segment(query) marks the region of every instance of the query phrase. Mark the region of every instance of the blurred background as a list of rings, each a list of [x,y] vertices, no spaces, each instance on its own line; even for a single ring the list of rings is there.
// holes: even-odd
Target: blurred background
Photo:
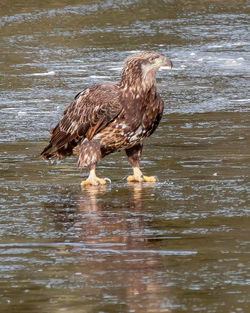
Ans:
[[[250,304],[249,255],[250,215],[248,202],[250,197],[249,176],[250,140],[249,55],[249,2],[242,0],[211,0],[91,1],[1,0],[0,11],[0,92],[0,303],[2,312],[75,312],[144,312],[247,312]],[[104,81],[119,81],[124,59],[132,53],[143,50],[156,51],[169,57],[173,63],[173,70],[160,70],[157,75],[158,89],[165,103],[164,115],[158,130],[145,143],[142,164],[143,171],[149,175],[156,175],[159,180],[156,184],[127,184],[125,178],[132,172],[124,152],[108,156],[99,163],[97,173],[102,177],[109,177],[113,183],[101,188],[91,187],[81,191],[80,182],[88,173],[78,171],[74,157],[57,164],[49,164],[39,158],[40,152],[48,142],[50,129],[56,124],[65,108],[77,93],[90,85]]]

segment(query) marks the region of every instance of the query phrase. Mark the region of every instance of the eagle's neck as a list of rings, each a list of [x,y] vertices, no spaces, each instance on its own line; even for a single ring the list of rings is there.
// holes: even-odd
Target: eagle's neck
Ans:
[[[149,91],[152,90],[156,90],[156,84],[155,75],[156,71],[155,69],[148,71],[141,69],[141,68],[136,70],[134,69],[132,70],[124,68],[122,72],[121,80],[119,84],[120,88],[125,92],[129,94],[133,98],[138,98],[145,97],[147,96]]]

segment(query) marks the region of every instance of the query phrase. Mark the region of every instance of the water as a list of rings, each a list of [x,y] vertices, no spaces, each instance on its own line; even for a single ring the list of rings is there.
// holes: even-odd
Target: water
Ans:
[[[250,243],[249,195],[250,123],[249,72],[249,25],[247,1],[115,1],[75,1],[2,1],[0,12],[1,55],[0,148],[0,292],[1,312],[99,312],[221,312],[249,312],[250,292],[249,263]],[[117,153],[102,160],[98,167],[98,175],[111,178],[112,183],[101,188],[91,187],[81,191],[80,182],[88,173],[78,171],[74,157],[53,165],[39,159],[39,154],[48,141],[48,131],[59,119],[63,110],[75,94],[89,85],[104,80],[118,80],[123,61],[130,53],[141,50],[155,50],[167,56],[173,61],[174,67],[171,71],[161,70],[157,76],[159,90],[165,102],[165,113],[158,130],[145,144],[142,166],[144,173],[157,176],[159,180],[156,184],[127,184],[125,178],[131,171],[124,153]]]

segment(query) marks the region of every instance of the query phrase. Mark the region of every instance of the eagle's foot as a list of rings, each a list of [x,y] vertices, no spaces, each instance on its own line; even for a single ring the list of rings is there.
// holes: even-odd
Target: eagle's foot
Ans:
[[[81,182],[81,186],[83,187],[87,185],[92,185],[96,186],[100,185],[104,185],[106,184],[106,180],[103,179],[96,176],[95,169],[95,168],[91,169],[90,172],[89,176],[86,180]]]
[[[157,180],[155,176],[143,176],[144,180],[144,182],[156,182]]]
[[[155,182],[157,181],[156,177],[152,176],[139,176],[131,175],[127,177],[127,182],[130,182],[128,183],[133,182]]]
[[[127,177],[127,182],[155,182],[157,181],[156,177],[152,176],[144,176],[139,168],[140,167],[135,167],[134,169],[133,167],[134,175],[131,175]]]
[[[106,184],[106,180],[105,180],[101,178],[95,177],[90,177],[88,178],[84,181],[81,182],[81,186],[83,187],[87,185],[92,185],[96,186],[100,185],[104,185]]]
[[[143,176],[139,177],[136,177],[135,175],[131,175],[127,177],[127,182],[143,182],[144,181]]]

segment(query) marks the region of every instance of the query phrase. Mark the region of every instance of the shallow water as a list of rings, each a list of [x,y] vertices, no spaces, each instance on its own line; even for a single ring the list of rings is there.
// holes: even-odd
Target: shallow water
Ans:
[[[250,151],[249,44],[249,26],[247,1],[236,0],[222,1],[75,1],[3,1],[0,10],[1,59],[0,138],[0,301],[2,312],[155,312],[248,312],[250,299],[249,258],[250,249],[249,170]],[[158,176],[157,184],[127,184],[125,178],[131,171],[124,153],[118,153],[107,157],[98,165],[98,175],[111,178],[112,183],[102,188],[91,187],[81,191],[80,182],[88,173],[78,171],[74,157],[58,164],[51,164],[39,159],[39,154],[48,141],[48,131],[59,119],[63,110],[75,94],[89,85],[104,80],[118,80],[123,61],[130,53],[141,50],[154,50],[166,55],[173,61],[174,67],[171,71],[164,69],[157,74],[159,90],[165,103],[165,114],[157,131],[145,144],[142,166],[144,173]]]

